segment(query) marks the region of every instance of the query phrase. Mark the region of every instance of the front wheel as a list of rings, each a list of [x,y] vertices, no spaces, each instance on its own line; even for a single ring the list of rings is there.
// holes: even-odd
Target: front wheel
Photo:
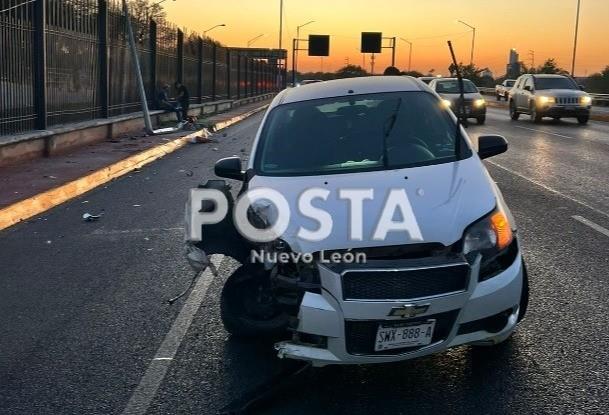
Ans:
[[[485,123],[486,117],[487,116],[484,115],[476,117],[477,123],[479,125],[483,125]]]
[[[233,335],[242,337],[265,336],[275,336],[284,332],[288,324],[288,315],[279,307],[271,290],[269,273],[257,264],[244,264],[233,273],[227,280],[222,290],[220,304],[222,321],[226,330]]]
[[[509,107],[510,117],[514,121],[519,119],[519,115],[521,115],[516,111],[516,107],[515,106],[514,101],[510,101]]]
[[[496,100],[499,101],[501,100],[501,95],[497,94],[496,95]]]
[[[580,125],[584,125],[588,123],[589,119],[589,115],[582,115],[584,116],[579,116],[578,115],[577,120]]]

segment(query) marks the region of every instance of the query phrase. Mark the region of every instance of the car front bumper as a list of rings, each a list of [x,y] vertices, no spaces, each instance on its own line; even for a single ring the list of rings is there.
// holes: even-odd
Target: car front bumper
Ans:
[[[479,260],[471,266],[466,290],[423,298],[398,300],[344,300],[340,275],[323,266],[319,266],[322,285],[321,294],[306,292],[300,306],[295,338],[312,337],[325,340],[316,346],[295,340],[278,342],[275,346],[279,357],[309,361],[315,366],[323,366],[331,364],[362,364],[392,362],[411,359],[443,351],[451,347],[464,344],[496,344],[508,338],[516,327],[523,282],[522,254],[518,253],[512,265],[499,274],[483,282],[478,282]],[[377,352],[373,350],[373,344],[368,344],[372,348],[369,353],[354,352],[352,342],[363,338],[354,337],[350,331],[353,325],[372,325],[374,334],[379,323],[416,321],[436,318],[436,331],[442,330],[441,335],[426,346]],[[390,317],[391,310],[406,303],[428,307],[425,312],[414,318]],[[374,342],[374,335],[363,339],[364,342]]]
[[[591,108],[590,106],[572,106],[554,105],[549,106],[544,106],[538,109],[539,113],[543,116],[552,117],[568,117],[589,116]]]

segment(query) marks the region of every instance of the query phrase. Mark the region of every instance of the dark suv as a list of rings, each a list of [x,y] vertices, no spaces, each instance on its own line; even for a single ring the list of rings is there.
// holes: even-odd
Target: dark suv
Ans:
[[[544,117],[551,117],[557,120],[563,117],[575,117],[580,124],[586,124],[589,119],[591,104],[591,97],[581,89],[579,85],[571,78],[563,75],[535,74],[526,74],[519,77],[510,93],[509,100],[509,109],[511,118],[516,121],[522,113],[529,114],[532,120],[537,123]]]

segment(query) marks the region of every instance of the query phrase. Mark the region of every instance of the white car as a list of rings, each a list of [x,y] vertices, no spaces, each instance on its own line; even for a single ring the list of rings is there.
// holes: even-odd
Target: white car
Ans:
[[[292,212],[284,231],[269,243],[244,242],[245,246],[290,254],[293,259],[309,253],[314,260],[255,264],[241,258],[243,265],[226,281],[221,298],[222,319],[227,330],[234,335],[255,336],[269,334],[285,336],[275,346],[279,357],[305,360],[316,366],[332,364],[362,364],[400,361],[443,351],[461,344],[492,346],[508,339],[525,313],[528,302],[528,281],[514,220],[500,192],[480,160],[508,150],[505,138],[492,135],[479,137],[477,150],[441,98],[420,81],[411,77],[369,77],[330,81],[282,91],[272,102],[262,121],[245,172],[238,156],[219,160],[214,168],[217,176],[243,181],[242,193],[268,188],[282,195]],[[302,238],[301,228],[315,230],[324,221],[312,221],[311,211],[300,213],[302,195],[312,188],[322,189],[313,206],[326,211],[334,225],[324,238]],[[407,216],[413,220],[406,231],[391,231],[379,238],[378,228],[393,192],[404,192],[409,204],[389,222],[394,225]],[[361,202],[362,226],[357,232],[343,191],[365,190],[374,196]],[[278,209],[250,210],[250,221],[263,227],[278,221]],[[367,259],[362,264],[327,260],[333,255],[362,254]],[[231,231],[211,233],[203,230],[201,248],[214,237],[225,244]]]

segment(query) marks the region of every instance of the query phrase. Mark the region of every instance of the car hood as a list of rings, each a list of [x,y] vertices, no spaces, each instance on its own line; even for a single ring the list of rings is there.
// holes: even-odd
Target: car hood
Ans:
[[[536,90],[535,95],[539,96],[562,97],[568,97],[566,98],[575,97],[579,97],[589,95],[585,92],[580,90],[572,89],[546,89],[544,90]]]
[[[248,185],[249,189],[264,187],[272,188],[282,194],[288,202],[291,214],[288,228],[281,237],[296,252],[313,252],[328,250],[433,242],[449,245],[459,240],[467,226],[492,210],[496,204],[495,194],[490,179],[479,158],[473,156],[458,162],[387,171],[363,172],[323,176],[285,177],[253,176]],[[389,232],[384,241],[373,240],[373,234],[384,207],[386,199],[391,189],[405,189],[422,238],[413,237],[407,232],[401,231]],[[313,201],[313,205],[326,211],[331,215],[333,222],[332,232],[328,238],[317,242],[308,241],[298,237],[297,232],[301,226],[314,231],[319,227],[317,222],[301,214],[297,209],[299,196],[306,190],[313,187],[318,187],[331,191],[326,201],[319,199]],[[349,202],[338,197],[339,189],[361,189],[374,188],[374,200],[365,200],[363,211],[363,240],[351,240],[349,231],[350,227]],[[276,217],[276,210],[271,206],[264,211],[272,224]],[[393,220],[401,220],[400,212],[396,212]]]
[[[444,99],[450,100],[451,102],[455,102],[460,98],[460,94],[452,94],[440,93],[439,95]],[[475,93],[466,93],[465,92],[464,97],[466,101],[469,101],[482,98],[481,94],[477,92],[473,92]]]

